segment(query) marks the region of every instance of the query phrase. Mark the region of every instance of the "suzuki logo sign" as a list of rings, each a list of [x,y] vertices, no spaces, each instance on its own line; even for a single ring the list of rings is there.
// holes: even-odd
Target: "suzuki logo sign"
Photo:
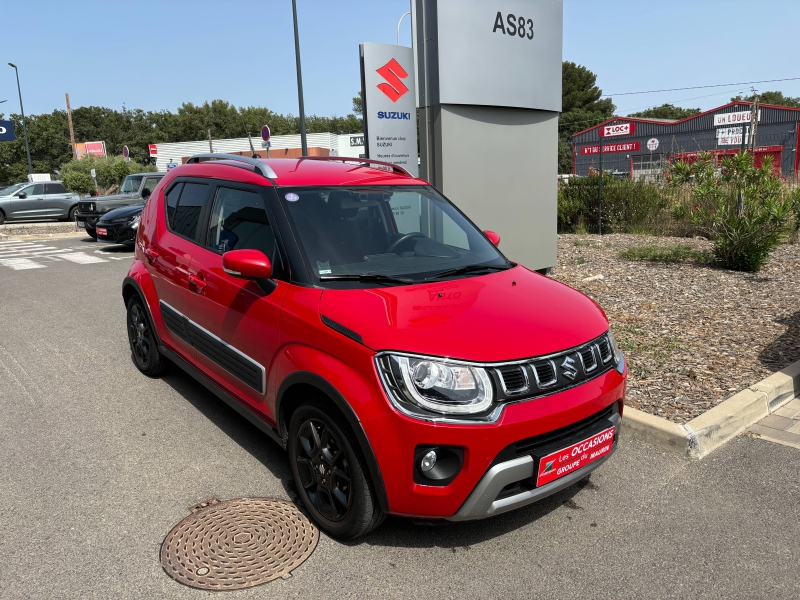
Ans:
[[[628,122],[626,123],[620,123],[609,125],[605,125],[600,128],[600,137],[609,137],[625,135],[632,135],[635,131],[635,123]]]
[[[403,95],[409,91],[400,79],[408,78],[408,74],[396,60],[393,58],[382,67],[375,71],[389,83],[379,83],[377,87],[393,102],[397,102]]]

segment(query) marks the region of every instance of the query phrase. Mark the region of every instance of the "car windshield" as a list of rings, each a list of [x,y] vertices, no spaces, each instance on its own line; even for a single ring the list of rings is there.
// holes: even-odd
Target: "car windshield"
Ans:
[[[121,188],[120,193],[130,193],[138,191],[140,185],[142,180],[143,176],[128,176],[124,181]]]
[[[4,189],[0,190],[0,195],[4,196],[7,195],[11,195],[20,189],[28,184],[28,182],[23,182],[25,183],[21,183],[13,185]]]
[[[278,192],[280,202],[285,206],[314,277],[323,281],[334,279],[338,276],[381,275],[388,278],[370,280],[391,284],[390,278],[398,278],[394,283],[418,282],[436,276],[447,277],[446,272],[457,269],[453,275],[484,274],[492,270],[508,268],[510,264],[474,225],[457,209],[434,189],[427,186],[382,186],[378,187],[324,187],[280,188]]]

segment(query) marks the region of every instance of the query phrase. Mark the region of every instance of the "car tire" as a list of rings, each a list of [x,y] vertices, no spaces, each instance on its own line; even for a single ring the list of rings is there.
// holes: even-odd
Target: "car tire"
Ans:
[[[69,209],[67,217],[62,220],[69,222],[75,222],[75,214],[77,210],[77,206],[74,206]]]
[[[334,414],[321,402],[311,401],[296,409],[292,415],[289,427],[289,437],[287,446],[291,468],[298,494],[309,514],[319,527],[331,536],[340,539],[352,539],[364,535],[382,523],[386,515],[381,511],[366,465],[345,421],[338,414]]]
[[[96,240],[97,238],[97,234],[95,229],[91,227],[91,229],[87,227],[86,232],[92,239]]]
[[[150,377],[156,377],[164,372],[168,366],[167,359],[161,355],[152,326],[152,321],[138,296],[133,296],[128,302],[126,323],[133,362],[142,373]]]
[[[0,210],[0,225],[2,225],[5,223],[6,219],[6,217],[2,210]]]

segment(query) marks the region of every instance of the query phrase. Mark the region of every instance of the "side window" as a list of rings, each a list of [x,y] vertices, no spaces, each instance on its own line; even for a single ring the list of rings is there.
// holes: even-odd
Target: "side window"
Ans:
[[[170,190],[166,195],[166,199],[165,206],[166,204],[167,221],[170,229],[174,229],[174,216],[180,195],[184,185],[183,183],[178,183],[170,189]]]
[[[15,195],[18,195],[23,193],[29,196],[34,194],[33,193],[36,186],[31,185],[31,186],[24,187],[21,189],[17,191]]]
[[[160,178],[147,178],[142,189],[142,194],[144,194],[144,190],[148,190],[151,194],[156,186],[160,180]]]
[[[261,195],[254,192],[219,186],[210,217],[206,246],[220,254],[235,249],[253,249],[262,251],[275,265],[275,239]]]
[[[204,203],[208,190],[208,184],[189,183],[185,183],[178,199],[177,204],[170,220],[171,229],[176,233],[187,238],[191,239],[195,238],[200,217]],[[167,204],[169,211],[169,201]]]
[[[62,184],[56,183],[49,183],[45,185],[45,194],[61,194],[68,193],[66,189],[64,188]]]
[[[44,195],[44,184],[35,184],[25,190],[28,196],[39,195]]]

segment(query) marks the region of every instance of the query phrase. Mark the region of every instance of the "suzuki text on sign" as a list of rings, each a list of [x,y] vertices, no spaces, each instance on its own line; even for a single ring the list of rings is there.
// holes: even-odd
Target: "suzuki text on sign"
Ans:
[[[635,131],[635,123],[627,122],[601,126],[600,129],[600,137],[609,137],[627,135],[632,135]]]
[[[418,175],[417,124],[416,115],[416,94],[414,78],[414,60],[412,48],[402,46],[372,43],[363,43],[361,47],[363,92],[364,100],[365,144],[368,158],[393,163],[405,169],[414,176]]]

